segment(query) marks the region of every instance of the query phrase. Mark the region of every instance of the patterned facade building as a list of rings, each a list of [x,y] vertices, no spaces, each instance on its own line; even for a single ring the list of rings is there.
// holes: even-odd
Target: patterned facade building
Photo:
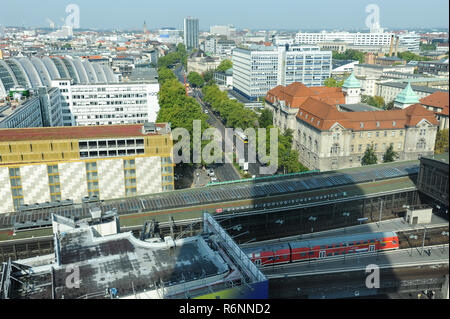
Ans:
[[[148,123],[142,125],[129,125],[74,127],[7,129],[0,130],[0,214],[19,210],[21,206],[60,201],[68,199],[80,204],[85,197],[97,197],[101,200],[108,200],[168,191],[174,190],[173,166],[173,144],[169,125]]]

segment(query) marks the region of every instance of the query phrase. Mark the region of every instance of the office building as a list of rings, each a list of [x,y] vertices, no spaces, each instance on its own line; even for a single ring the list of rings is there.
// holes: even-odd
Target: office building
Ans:
[[[351,45],[366,46],[390,46],[392,34],[390,33],[379,32],[375,33],[367,33],[335,32],[329,32],[323,31],[318,33],[308,33],[300,32],[296,34],[295,41],[298,44],[308,44],[312,45],[322,43],[328,43],[337,41],[346,43]]]
[[[189,17],[184,19],[184,43],[186,47],[187,50],[191,50],[194,49],[199,48],[199,19]]]
[[[110,125],[119,124],[132,124],[148,122],[155,122],[159,110],[158,93],[160,88],[156,79],[149,81],[130,82],[106,84],[72,85],[71,80],[63,79],[52,81],[52,85],[61,89],[62,102],[63,122],[64,126]]]
[[[21,206],[69,199],[81,204],[84,197],[96,197],[102,200],[114,199],[173,190],[173,150],[171,132],[169,125],[163,124],[146,123],[146,124],[81,127],[67,127],[12,129],[0,129],[0,212],[5,213],[19,210]]]
[[[307,86],[323,86],[325,80],[331,76],[331,69],[332,51],[320,51],[317,46],[268,46],[252,45],[249,49],[238,48],[233,50],[233,89],[240,94],[251,101],[254,101],[264,97],[269,90],[279,85],[289,85],[295,82],[301,82]]]
[[[60,90],[57,88],[48,89],[44,87],[40,87],[36,93],[31,96],[28,90],[12,93],[13,100],[0,104],[0,128],[16,128],[41,127],[62,126],[62,112],[60,96]]]

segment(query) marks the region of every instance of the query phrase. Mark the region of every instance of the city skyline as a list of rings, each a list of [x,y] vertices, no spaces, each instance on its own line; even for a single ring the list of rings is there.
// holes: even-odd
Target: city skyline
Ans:
[[[282,10],[274,11],[269,9],[272,3],[266,0],[260,1],[256,5],[254,1],[239,3],[234,0],[227,2],[226,6],[213,10],[208,2],[204,0],[196,1],[196,5],[187,8],[185,4],[178,0],[173,1],[169,11],[161,4],[154,2],[150,3],[138,0],[132,1],[133,5],[116,3],[112,6],[107,6],[104,0],[97,1],[93,3],[85,0],[73,1],[58,1],[50,0],[36,7],[34,2],[27,0],[20,3],[10,2],[3,4],[3,9],[0,13],[0,25],[22,27],[49,27],[52,21],[56,26],[62,26],[69,13],[66,13],[66,7],[71,4],[77,5],[80,9],[80,29],[100,29],[135,30],[142,29],[145,20],[149,29],[171,26],[183,30],[183,19],[189,16],[200,19],[200,30],[209,30],[209,26],[233,24],[236,28],[289,30],[334,29],[367,29],[366,20],[371,13],[366,13],[366,6],[374,4],[379,7],[380,26],[387,28],[448,28],[448,15],[449,3],[444,0],[435,0],[433,6],[417,0],[410,1],[407,6],[398,1],[394,3],[385,0],[371,1],[348,0],[345,10],[341,10],[343,6],[332,1],[305,4],[301,2],[293,3],[287,0],[282,0],[277,4],[277,8],[289,8],[289,10]],[[21,9],[28,4],[33,10],[25,11]]]

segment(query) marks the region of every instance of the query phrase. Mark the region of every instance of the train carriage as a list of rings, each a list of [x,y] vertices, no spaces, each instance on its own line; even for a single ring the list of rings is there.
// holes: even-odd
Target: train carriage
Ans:
[[[398,235],[394,232],[383,232],[381,233],[371,233],[359,234],[335,237],[330,237],[311,240],[295,241],[283,244],[270,244],[266,246],[246,248],[244,250],[252,261],[258,266],[262,267],[275,264],[290,263],[298,262],[306,260],[323,259],[331,257],[357,253],[365,253],[395,249],[399,248]]]
[[[244,251],[256,266],[266,266],[276,264],[291,263],[291,250],[289,244],[285,243],[286,244],[274,244],[256,248],[250,248],[244,249]]]

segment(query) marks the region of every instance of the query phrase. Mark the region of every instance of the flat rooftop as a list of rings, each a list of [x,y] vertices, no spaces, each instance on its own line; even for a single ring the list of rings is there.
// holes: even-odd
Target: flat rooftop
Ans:
[[[219,254],[210,249],[202,237],[196,237],[175,241],[175,247],[169,248],[165,242],[150,243],[138,240],[131,233],[127,233],[103,237],[97,236],[92,228],[81,228],[60,235],[60,267],[54,266],[55,290],[55,298],[75,299],[90,294],[103,293],[108,289],[113,288],[117,289],[119,297],[123,297],[148,290],[154,290],[164,285],[165,288],[221,275],[225,275],[229,270],[228,266]],[[66,287],[67,274],[66,270],[74,265],[79,267],[81,282],[79,289],[71,289]]]
[[[433,160],[444,163],[448,165],[449,165],[449,153],[443,153],[445,154],[441,154],[430,156],[425,157],[423,158]]]
[[[131,125],[119,125],[97,126],[75,127],[56,127],[13,129],[0,129],[0,142],[23,141],[54,140],[80,139],[101,138],[113,138],[136,137],[151,135],[158,135],[166,133],[167,124],[163,123],[159,123],[155,125],[161,130],[154,133],[150,133],[145,135],[142,132],[143,124]]]

